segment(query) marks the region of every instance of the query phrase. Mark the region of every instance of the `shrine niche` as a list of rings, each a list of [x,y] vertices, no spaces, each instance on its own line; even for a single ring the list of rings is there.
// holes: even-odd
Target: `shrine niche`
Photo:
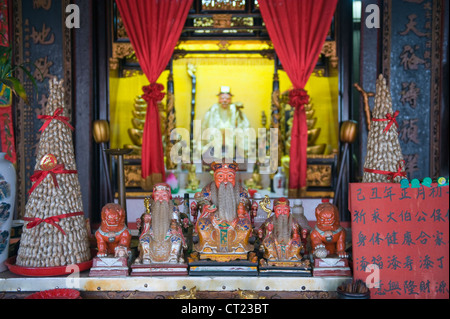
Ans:
[[[158,104],[164,153],[164,163],[168,173],[173,172],[181,189],[187,189],[186,179],[190,166],[185,162],[179,167],[170,160],[170,151],[179,140],[171,140],[172,129],[179,128],[188,130],[192,159],[194,131],[194,121],[203,120],[209,108],[217,102],[219,89],[223,86],[228,86],[232,95],[231,103],[238,107],[238,114],[248,118],[249,127],[255,129],[264,128],[268,135],[271,128],[278,128],[278,162],[275,166],[282,166],[284,175],[289,176],[290,135],[292,130],[294,109],[289,103],[288,91],[292,85],[277,56],[262,19],[257,1],[237,1],[230,5],[225,2],[194,1],[169,64],[157,81],[165,86],[166,96]],[[110,111],[112,136],[110,143],[113,148],[132,148],[133,153],[125,157],[125,176],[127,193],[137,194],[150,190],[142,180],[141,160],[143,128],[146,108],[139,89],[147,83],[129,39],[117,6],[112,1],[112,53],[110,61],[110,86],[112,90]],[[310,197],[333,197],[336,181],[339,142],[337,138],[338,82],[335,26],[333,21],[307,89],[310,99],[307,106],[308,140],[307,191],[303,195]],[[240,173],[245,180],[255,171],[264,172],[258,165],[245,165],[241,165]],[[209,169],[206,165],[196,170],[201,187],[209,180]],[[270,188],[270,179],[263,178],[259,187]]]

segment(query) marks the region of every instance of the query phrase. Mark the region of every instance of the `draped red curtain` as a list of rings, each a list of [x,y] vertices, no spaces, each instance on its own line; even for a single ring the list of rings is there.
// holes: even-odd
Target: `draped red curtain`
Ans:
[[[150,189],[154,183],[165,181],[164,156],[157,103],[164,98],[163,85],[155,83],[169,62],[176,44],[180,36],[193,0],[116,0],[118,9],[142,70],[151,84],[143,88],[143,96],[148,105],[143,135],[142,154],[142,174],[145,184]]]
[[[290,105],[295,108],[291,137],[289,180],[289,197],[300,197],[302,191],[306,190],[306,169],[307,163],[306,152],[308,139],[306,117],[304,105],[308,103],[309,98],[304,88],[314,69],[331,24],[338,0],[259,0],[260,11],[277,54],[294,88],[290,92]]]

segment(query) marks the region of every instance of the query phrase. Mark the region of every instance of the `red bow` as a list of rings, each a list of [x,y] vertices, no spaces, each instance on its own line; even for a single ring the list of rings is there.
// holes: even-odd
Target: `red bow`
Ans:
[[[396,178],[397,177],[406,177],[406,173],[403,169],[404,164],[405,166],[405,161],[403,160],[398,162],[398,168],[397,172],[391,172],[388,177],[388,180],[392,180]],[[402,165],[403,162],[403,167]]]
[[[364,168],[364,172],[380,174],[387,175],[389,176],[387,178],[389,181],[394,179],[397,177],[406,177],[406,173],[403,169],[404,164],[405,166],[405,161],[403,160],[398,162],[398,170],[395,172],[386,171],[370,169]],[[403,167],[402,165],[403,162]]]
[[[290,105],[295,108],[301,107],[309,103],[309,95],[308,95],[306,90],[302,89],[292,89],[289,93],[289,97]]]
[[[53,169],[44,171],[38,170],[36,170],[32,176],[30,178],[31,182],[35,182],[30,189],[28,193],[29,194],[31,194],[38,185],[46,178],[48,174],[51,174],[55,187],[59,187],[57,182],[56,175],[57,174],[75,174],[78,172],[75,170],[65,170],[63,164],[57,164]]]
[[[47,128],[51,121],[55,119],[60,121],[64,123],[73,131],[74,129],[74,127],[68,122],[69,118],[64,116],[60,116],[61,113],[62,115],[63,110],[62,108],[57,108],[52,116],[48,115],[40,115],[39,114],[38,119],[43,119],[47,120],[45,122],[39,131],[42,132]]]
[[[76,216],[84,215],[84,213],[82,212],[76,212],[74,213],[64,214],[56,216],[49,217],[45,219],[37,218],[24,217],[24,221],[28,221],[29,222],[26,227],[28,229],[34,228],[43,222],[53,225],[55,227],[63,233],[63,235],[67,235],[66,234],[59,224],[57,224],[61,219]]]
[[[165,88],[164,87],[163,85],[159,83],[153,83],[151,84],[143,87],[143,91],[144,93],[142,97],[148,104],[152,100],[156,101],[154,102],[158,102],[160,101],[164,98],[165,94],[165,93],[161,91]]]
[[[395,122],[396,125],[398,129],[399,126],[398,123],[396,119],[399,114],[399,111],[397,111],[393,114],[395,115],[392,115],[389,113],[386,114],[386,118],[384,119],[373,119],[373,121],[389,121],[389,122],[384,130],[384,132],[387,132]]]

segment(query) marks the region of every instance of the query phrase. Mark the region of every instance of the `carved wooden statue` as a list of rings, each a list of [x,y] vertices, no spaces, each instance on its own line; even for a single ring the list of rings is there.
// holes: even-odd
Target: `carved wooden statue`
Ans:
[[[128,263],[128,258],[131,254],[130,245],[132,237],[125,223],[126,214],[121,205],[114,203],[108,203],[103,208],[101,214],[101,225],[95,234],[98,250],[97,256],[93,260],[93,265],[89,272],[89,276],[128,276],[129,272]]]
[[[308,229],[302,228],[297,220],[292,216],[289,201],[285,198],[281,198],[274,201],[273,215],[267,219],[261,226],[257,232],[264,250],[263,256],[269,265],[286,266],[302,266],[302,257],[301,252],[303,245],[301,240],[306,238],[308,234]]]
[[[236,175],[238,168],[237,163],[218,163],[214,162],[211,166],[214,171],[214,181],[204,187],[202,191],[195,195],[196,205],[190,209],[192,214],[196,215],[196,210],[200,209],[201,213],[196,222],[195,231],[198,236],[198,241],[195,245],[194,249],[199,255],[200,259],[209,259],[217,261],[227,261],[241,259],[247,259],[247,253],[253,250],[253,245],[249,245],[249,239],[252,233],[252,226],[249,211],[251,211],[250,203],[247,190],[236,182]]]
[[[100,228],[96,231],[95,236],[96,237],[98,250],[97,257],[105,257],[112,255],[115,257],[126,257],[130,251],[131,234],[125,224],[125,217],[126,215],[124,209],[119,204],[109,203],[102,208],[101,217],[102,220]]]
[[[186,242],[182,232],[181,223],[180,225],[178,207],[175,206],[171,198],[171,191],[170,186],[165,183],[155,184],[153,190],[152,199],[145,199],[146,211],[138,221],[142,229],[139,239],[139,249],[140,253],[135,263],[140,264],[163,263],[172,263],[170,264],[184,263],[183,249],[187,248]]]
[[[330,255],[336,254],[341,258],[348,258],[348,255],[345,250],[346,242],[346,233],[344,228],[340,226],[339,216],[339,212],[336,206],[330,203],[322,203],[317,206],[315,213],[317,222],[315,227],[311,234],[311,243],[314,255],[319,258],[324,258]]]

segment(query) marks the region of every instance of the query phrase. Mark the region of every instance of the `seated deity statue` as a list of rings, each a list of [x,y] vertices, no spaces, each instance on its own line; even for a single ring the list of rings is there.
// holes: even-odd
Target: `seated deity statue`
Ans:
[[[198,241],[195,245],[194,250],[199,253],[200,259],[209,259],[217,261],[225,261],[241,259],[247,259],[247,253],[253,250],[253,245],[249,244],[249,240],[252,234],[252,225],[249,213],[251,209],[247,190],[240,185],[236,180],[236,174],[239,166],[235,163],[228,164],[214,162],[210,165],[214,172],[214,181],[205,186],[201,192],[196,193],[195,198],[196,203],[190,210],[194,213],[195,227],[195,231],[198,236]],[[198,209],[201,213],[199,217],[195,215]]]
[[[217,129],[221,132],[223,141],[222,144],[223,149],[234,149],[233,139],[227,140],[225,137],[226,129],[242,129],[245,133],[245,130],[250,128],[250,123],[243,111],[243,107],[242,103],[232,103],[232,96],[230,87],[226,86],[222,86],[218,95],[218,103],[213,104],[208,110],[204,116],[201,123],[202,130],[202,134],[209,129]],[[242,145],[238,143],[236,144],[239,154],[245,155],[245,153],[249,148],[247,142]],[[202,152],[211,152],[211,149],[204,145]]]
[[[213,104],[209,109],[205,115],[202,121],[202,128],[216,128],[220,129],[233,128],[241,128],[243,129],[251,127],[249,121],[245,115],[240,108],[241,105],[232,103],[232,96],[230,88],[226,86],[222,86],[220,91],[218,95],[218,103]]]
[[[269,265],[270,264],[276,265],[281,262],[300,262],[302,259],[301,251],[303,247],[303,239],[306,239],[308,233],[308,229],[302,227],[292,214],[289,204],[289,200],[285,198],[281,198],[274,201],[273,210],[274,214],[263,223],[258,230],[258,238],[259,236],[264,252],[263,257]]]
[[[141,233],[139,237],[139,255],[134,263],[139,264],[170,263],[173,264],[184,263],[183,249],[188,248],[182,232],[182,228],[179,219],[180,213],[177,206],[175,206],[172,200],[170,186],[165,183],[159,183],[154,186],[151,199],[145,198],[146,212],[137,221],[138,225],[141,229]]]

